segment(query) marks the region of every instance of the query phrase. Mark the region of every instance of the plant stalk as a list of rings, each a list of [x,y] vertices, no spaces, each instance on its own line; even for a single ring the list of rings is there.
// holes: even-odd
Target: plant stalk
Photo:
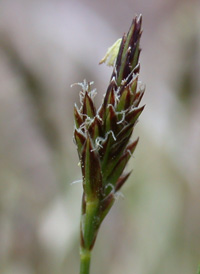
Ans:
[[[80,274],[89,274],[91,255],[92,249],[94,242],[95,241],[99,223],[98,221],[97,212],[99,208],[99,201],[100,200],[96,199],[95,200],[86,202],[86,208],[84,213],[82,213],[81,220],[81,233],[82,237],[80,251]]]
[[[89,274],[90,268],[90,267],[91,251],[83,248],[81,248],[80,255],[80,274]]]

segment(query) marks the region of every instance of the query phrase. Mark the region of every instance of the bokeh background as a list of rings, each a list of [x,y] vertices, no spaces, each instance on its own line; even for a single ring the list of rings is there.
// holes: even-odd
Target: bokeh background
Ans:
[[[64,1],[18,0],[0,1],[0,274],[74,274],[79,272],[79,223],[82,187],[81,183],[71,184],[81,178],[76,148],[73,142],[73,104],[79,101],[79,87],[70,88],[71,84],[86,80],[94,82],[98,92],[96,103],[100,104],[111,74],[111,68],[97,64],[108,48],[127,31],[135,14],[143,13],[143,29],[140,79],[146,86],[146,92],[143,103],[147,104],[134,133],[134,137],[140,136],[140,141],[134,156],[129,163],[129,169],[133,168],[133,172],[123,189],[109,215],[103,223],[94,249],[91,268],[91,274],[191,274],[196,273],[200,258],[200,2],[192,0],[126,0],[122,1],[106,0],[97,1],[85,0]]]

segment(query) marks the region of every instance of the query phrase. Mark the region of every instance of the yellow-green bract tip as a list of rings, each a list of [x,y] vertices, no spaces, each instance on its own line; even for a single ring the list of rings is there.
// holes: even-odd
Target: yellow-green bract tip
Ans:
[[[105,56],[102,59],[99,63],[99,64],[106,63],[107,66],[113,66],[119,51],[120,43],[121,45],[122,38],[119,39],[110,47],[108,49]]]

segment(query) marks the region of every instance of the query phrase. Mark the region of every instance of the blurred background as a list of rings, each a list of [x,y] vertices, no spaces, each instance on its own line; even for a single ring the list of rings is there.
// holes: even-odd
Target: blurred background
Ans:
[[[31,0],[0,1],[0,174],[0,274],[74,274],[79,272],[79,223],[82,188],[81,183],[71,184],[81,178],[76,148],[73,142],[73,107],[75,102],[79,103],[79,87],[70,88],[71,84],[86,80],[95,82],[98,93],[95,103],[100,104],[108,84],[112,69],[98,63],[110,46],[128,30],[134,15],[143,13],[143,27],[140,80],[146,85],[146,93],[143,102],[146,106],[134,133],[134,138],[140,135],[140,141],[134,156],[129,163],[129,169],[133,169],[133,173],[123,188],[113,208],[101,227],[93,253],[91,274],[189,274],[196,273],[200,257],[200,79],[200,2],[192,0],[126,0],[122,1],[106,0],[97,1],[85,0],[51,0],[47,1]]]

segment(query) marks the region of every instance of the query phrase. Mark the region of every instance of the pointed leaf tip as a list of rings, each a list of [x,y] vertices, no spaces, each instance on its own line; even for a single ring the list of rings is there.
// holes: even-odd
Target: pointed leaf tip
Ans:
[[[96,112],[93,101],[92,100],[88,94],[88,92],[85,92],[85,96],[83,100],[83,114],[84,114],[83,118],[84,120],[88,117],[87,116],[90,118],[93,118],[96,114]]]
[[[80,157],[81,151],[82,151],[84,146],[86,142],[86,138],[84,134],[82,134],[80,130],[75,129],[74,132],[74,137],[76,142],[77,148],[79,155]]]
[[[137,121],[145,106],[144,104],[144,106],[137,108],[139,107],[133,108],[133,110],[129,112],[126,116],[125,120],[129,123],[131,124],[135,124]]]
[[[126,151],[126,153],[130,153],[132,155],[135,150],[137,145],[139,141],[139,136],[137,139],[127,146]]]
[[[74,109],[74,117],[76,128],[80,128],[81,124],[82,126],[83,120],[77,106],[75,104]]]
[[[91,199],[91,200],[97,197],[100,197],[102,193],[102,179],[100,162],[98,154],[95,150],[95,149],[89,136],[88,135],[84,149],[82,153],[82,167],[83,183],[86,196],[86,200]]]
[[[123,176],[119,178],[116,184],[115,188],[115,192],[119,191],[120,189],[126,181],[130,175],[132,171],[130,171],[130,172]]]

